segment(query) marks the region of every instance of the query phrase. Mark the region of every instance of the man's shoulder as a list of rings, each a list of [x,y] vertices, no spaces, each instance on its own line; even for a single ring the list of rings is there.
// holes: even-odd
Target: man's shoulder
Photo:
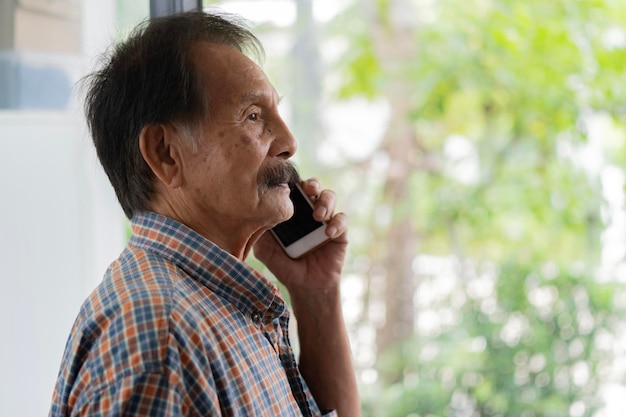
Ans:
[[[85,302],[81,311],[81,315],[116,315],[137,308],[142,308],[147,305],[153,306],[152,311],[146,311],[146,313],[168,314],[172,300],[178,272],[175,266],[154,254],[128,246],[122,253],[108,268],[101,282],[92,292]]]
[[[199,323],[206,320],[207,316],[214,315],[216,320],[224,318],[228,303],[206,286],[198,282],[173,262],[159,254],[129,245],[115,262],[111,264],[102,281],[83,304],[77,324],[83,326],[82,332],[88,332],[87,339],[104,338],[122,339],[130,337],[132,350],[146,351],[168,343],[167,338],[174,332],[197,333]]]
[[[167,335],[169,318],[174,304],[176,282],[178,272],[176,268],[155,255],[129,247],[111,264],[101,282],[84,302],[72,333],[74,338],[78,332],[83,343],[92,343],[97,346],[88,346],[92,350],[101,344],[109,349],[117,348],[116,344],[120,342],[120,348],[150,356],[158,354],[158,349],[154,349]]]

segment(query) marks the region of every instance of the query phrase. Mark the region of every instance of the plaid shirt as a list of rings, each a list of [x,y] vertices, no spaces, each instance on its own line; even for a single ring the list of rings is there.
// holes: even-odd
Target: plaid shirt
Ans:
[[[50,416],[112,416],[131,415],[156,416],[317,416],[321,413],[298,370],[287,332],[289,313],[275,286],[248,266],[180,223],[160,215],[146,212],[135,216],[132,221],[133,233],[128,246],[108,270],[102,282],[83,304],[67,343],[53,397]]]

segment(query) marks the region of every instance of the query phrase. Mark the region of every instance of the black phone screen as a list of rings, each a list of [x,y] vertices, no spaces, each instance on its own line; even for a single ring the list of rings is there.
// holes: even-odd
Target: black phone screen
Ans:
[[[292,217],[286,221],[275,226],[273,230],[284,246],[288,246],[320,227],[324,224],[315,220],[312,217],[313,210],[306,200],[304,195],[295,187],[291,187],[290,197],[294,206],[294,213]]]

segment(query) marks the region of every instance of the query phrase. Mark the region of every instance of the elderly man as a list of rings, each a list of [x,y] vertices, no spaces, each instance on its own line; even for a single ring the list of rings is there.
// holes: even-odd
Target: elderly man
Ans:
[[[50,416],[88,415],[197,416],[359,416],[360,410],[348,339],[341,311],[339,281],[347,244],[347,216],[334,213],[335,193],[322,189],[316,179],[300,182],[303,189],[314,201],[314,218],[328,222],[329,243],[296,261],[286,256],[267,231],[293,214],[288,184],[299,179],[288,159],[296,152],[296,142],[278,112],[279,97],[263,71],[246,54],[262,55],[262,48],[255,36],[230,17],[195,12],[151,20],[137,28],[128,40],[117,46],[100,69],[89,78],[86,112],[98,156],[132,225],[133,233],[126,249],[108,269],[103,280],[83,305],[68,340],[52,402]],[[289,312],[276,287],[244,262],[252,247],[256,255],[287,288],[297,323],[301,350],[298,364],[292,351],[288,333]]]

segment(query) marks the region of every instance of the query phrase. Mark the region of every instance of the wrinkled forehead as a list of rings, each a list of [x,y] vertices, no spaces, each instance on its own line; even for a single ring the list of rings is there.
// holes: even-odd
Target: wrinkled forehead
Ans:
[[[244,54],[232,46],[204,41],[198,41],[192,47],[192,57],[197,71],[212,95],[224,95],[229,98],[235,95],[247,95],[255,93],[261,94],[263,90],[270,89],[273,95],[275,92],[265,73],[257,64]]]
[[[229,45],[215,43],[203,41],[193,43],[191,56],[197,69],[207,81],[220,83],[229,79],[241,77],[268,80],[262,69],[253,61],[237,49]]]

